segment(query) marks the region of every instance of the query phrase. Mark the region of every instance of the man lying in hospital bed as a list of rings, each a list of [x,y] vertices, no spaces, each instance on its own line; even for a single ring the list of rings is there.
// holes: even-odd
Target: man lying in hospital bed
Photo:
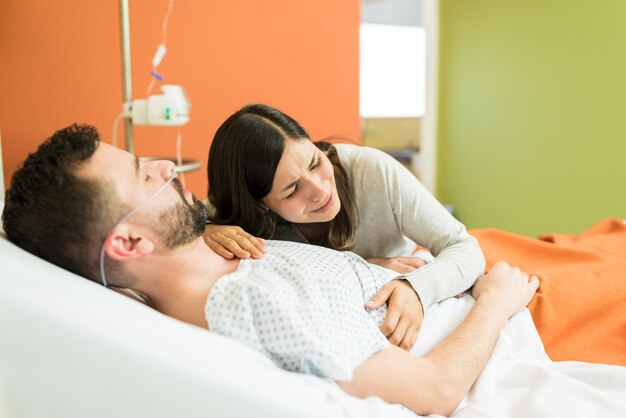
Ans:
[[[288,370],[312,373],[335,380],[348,392],[363,397],[375,394],[390,402],[402,403],[419,413],[450,413],[457,406],[486,362],[505,319],[529,302],[537,283],[501,264],[476,286],[477,304],[468,297],[439,306],[426,317],[436,317],[438,323],[425,322],[422,341],[415,348],[423,357],[412,356],[388,344],[377,328],[384,310],[368,313],[362,305],[387,279],[383,272],[354,256],[296,244],[272,243],[264,260],[240,262],[227,261],[211,253],[202,240],[202,207],[187,195],[169,186],[171,169],[159,162],[137,165],[133,156],[98,142],[92,130],[75,127],[59,133],[28,160],[14,178],[3,217],[8,236],[26,249],[96,281],[109,279],[109,284],[132,287],[148,295],[156,309],[185,321],[219,331],[252,346]],[[624,399],[595,380],[599,376],[609,377],[626,386],[626,375],[623,368],[576,365],[575,370],[584,369],[584,373],[569,373],[550,366],[527,315],[521,314],[508,324],[530,332],[530,338],[520,337],[500,338],[490,362],[463,405],[487,412],[503,408],[502,401],[490,402],[508,385],[528,384],[541,373],[526,373],[531,369],[541,369],[552,390],[562,394],[565,380],[578,389],[564,393],[579,394],[587,389],[609,403],[613,412],[624,406]],[[58,226],[46,221],[46,213],[78,211],[71,219],[72,223],[84,215],[89,216],[90,229],[73,231],[53,249],[41,244],[58,238]],[[101,237],[106,237],[104,248],[110,259],[105,273],[98,270]],[[87,210],[81,206],[81,190],[92,194],[94,205]],[[69,195],[74,196],[65,208],[46,199]],[[497,359],[509,359],[504,380],[503,374]],[[594,401],[576,398],[580,406],[595,406]],[[75,161],[68,161],[62,150],[69,151]],[[102,197],[101,190],[114,192]],[[461,323],[449,337],[445,335]],[[58,171],[68,167],[67,175]],[[441,339],[440,345],[430,350]]]

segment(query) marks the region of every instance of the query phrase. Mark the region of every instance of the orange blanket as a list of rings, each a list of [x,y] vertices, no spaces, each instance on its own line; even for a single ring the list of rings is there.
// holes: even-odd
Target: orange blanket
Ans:
[[[469,232],[478,239],[487,261],[487,271],[496,262],[502,260],[540,278],[540,288],[528,307],[550,358],[555,361],[573,360],[626,366],[626,224],[619,220],[605,219],[580,235],[550,234],[534,239],[494,229],[477,229]]]

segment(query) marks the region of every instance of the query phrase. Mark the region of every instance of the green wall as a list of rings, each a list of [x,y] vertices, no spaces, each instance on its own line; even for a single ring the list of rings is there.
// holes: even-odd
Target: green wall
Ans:
[[[497,227],[530,236],[548,232],[579,232],[604,217],[626,218],[626,0],[583,1],[579,0],[440,0],[440,62],[438,197],[442,202],[454,204],[457,217],[469,227]]]

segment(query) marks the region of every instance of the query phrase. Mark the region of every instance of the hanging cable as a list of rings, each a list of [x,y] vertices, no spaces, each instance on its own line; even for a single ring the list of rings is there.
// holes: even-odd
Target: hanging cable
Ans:
[[[121,112],[114,120],[113,124],[112,133],[112,144],[113,146],[118,147],[117,141],[118,133],[118,129],[120,120],[123,119],[126,114],[126,112]]]
[[[167,30],[169,18],[172,12],[174,3],[174,0],[168,0],[168,8],[166,14],[162,23],[162,44],[164,45],[166,44],[167,36]]]
[[[168,7],[161,26],[162,28],[162,38],[161,43],[157,46],[157,50],[152,60],[152,68],[150,73],[151,79],[147,91],[146,96],[149,96],[153,89],[156,81],[162,81],[164,78],[157,70],[163,58],[167,51],[166,45],[167,39],[167,34],[169,18],[172,13],[174,4],[174,0],[168,0]]]

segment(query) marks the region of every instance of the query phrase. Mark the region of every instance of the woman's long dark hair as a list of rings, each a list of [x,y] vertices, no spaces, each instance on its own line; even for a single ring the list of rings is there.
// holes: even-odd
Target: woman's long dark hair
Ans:
[[[286,140],[310,140],[309,135],[294,119],[274,108],[263,104],[252,104],[244,107],[230,117],[218,128],[210,148],[207,171],[209,188],[208,194],[210,203],[216,209],[210,221],[218,224],[239,226],[251,234],[265,238],[273,238],[278,224],[286,221],[264,207],[261,201],[271,190],[277,167],[284,151]],[[316,144],[328,157],[333,165],[336,184],[341,206],[339,213],[330,223],[323,245],[338,250],[347,250],[353,247],[358,217],[350,180],[340,162],[336,152],[329,143],[321,142]]]

